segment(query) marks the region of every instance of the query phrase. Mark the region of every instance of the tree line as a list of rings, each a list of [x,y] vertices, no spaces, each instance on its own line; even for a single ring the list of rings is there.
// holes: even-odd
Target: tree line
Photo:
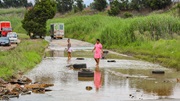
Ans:
[[[144,9],[146,9],[157,10],[166,8],[166,7],[171,5],[172,4],[172,0],[110,0],[110,3],[111,9],[108,11],[109,15],[118,15],[121,10],[135,10],[140,11]]]
[[[36,36],[37,35],[41,37],[45,36],[46,32],[46,22],[48,19],[52,19],[55,15],[57,11],[61,13],[65,13],[74,10],[74,12],[82,11],[85,7],[83,0],[35,0],[35,4],[33,8],[28,11],[25,15],[23,20],[22,23],[23,28],[27,31],[29,36],[32,37]],[[164,8],[168,6],[172,3],[171,0],[109,0],[110,2],[111,9],[108,11],[109,15],[113,15],[114,16],[118,14],[122,10],[138,10],[138,11],[142,10],[146,8],[154,10]],[[106,0],[94,0],[93,4],[92,2],[90,6],[90,7],[99,11],[104,11],[106,7],[107,9],[108,4]],[[131,16],[129,15],[127,14],[127,16]]]
[[[34,5],[32,3],[27,1],[28,0],[0,0],[0,8],[4,8],[15,7],[26,7]]]

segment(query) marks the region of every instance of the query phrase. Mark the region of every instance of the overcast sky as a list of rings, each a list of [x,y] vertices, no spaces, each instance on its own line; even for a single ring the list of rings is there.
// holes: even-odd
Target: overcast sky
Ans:
[[[94,1],[95,0],[83,0],[86,5],[88,5]],[[34,3],[34,0],[27,0],[30,1],[33,3]]]

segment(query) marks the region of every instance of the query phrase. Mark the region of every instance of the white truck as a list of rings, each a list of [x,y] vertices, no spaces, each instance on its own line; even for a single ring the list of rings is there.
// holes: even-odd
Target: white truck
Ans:
[[[52,39],[59,39],[57,38],[63,39],[64,37],[64,23],[52,23],[50,26],[50,34]]]

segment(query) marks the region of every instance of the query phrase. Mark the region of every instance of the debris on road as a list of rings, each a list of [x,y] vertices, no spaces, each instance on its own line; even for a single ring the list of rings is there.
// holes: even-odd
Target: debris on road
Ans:
[[[106,59],[106,57],[109,52],[110,51],[103,51],[103,54],[102,59]]]
[[[152,74],[165,74],[165,71],[161,70],[154,70],[153,69]]]
[[[80,69],[82,70],[78,72],[78,77],[94,77],[94,72],[88,69]]]
[[[90,86],[86,86],[86,90],[90,91],[91,89],[92,91],[92,87]]]
[[[37,93],[44,94],[46,92],[53,91],[49,89],[45,89],[51,86],[54,86],[54,84],[47,84],[37,83],[33,84],[31,79],[25,76],[24,76],[20,78],[16,78],[14,77],[8,82],[1,78],[0,79],[0,100],[9,100],[11,98],[18,98],[20,94],[21,95],[30,95],[33,91],[33,93]]]
[[[86,60],[83,58],[76,58],[76,60]]]
[[[117,62],[114,60],[109,60],[106,62]]]
[[[78,69],[87,68],[86,64],[74,64],[73,67],[74,69]]]

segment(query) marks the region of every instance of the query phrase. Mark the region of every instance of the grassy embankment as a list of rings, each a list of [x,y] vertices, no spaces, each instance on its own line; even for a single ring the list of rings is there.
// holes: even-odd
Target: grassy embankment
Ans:
[[[44,50],[48,43],[46,41],[42,40],[30,40],[28,36],[25,34],[25,30],[21,27],[21,20],[23,19],[23,15],[25,11],[25,9],[19,8],[21,9],[16,9],[10,8],[12,9],[0,9],[0,21],[11,21],[12,27],[13,27],[13,31],[15,31],[22,34],[19,34],[19,39],[20,37],[21,42],[15,49],[7,51],[1,51],[0,54],[0,77],[7,79],[11,76],[15,74],[19,71],[25,72],[31,69],[42,60],[42,57],[44,53]]]
[[[65,31],[66,37],[69,37],[87,41],[93,43],[95,43],[96,38],[100,38],[105,48],[111,49],[119,52],[131,55],[138,58],[156,63],[159,63],[164,66],[168,67],[175,68],[180,71],[180,18],[178,17],[172,16],[169,14],[154,14],[147,16],[137,17],[125,19],[120,18],[116,17],[112,17],[100,15],[96,14],[98,15],[88,16],[73,16],[62,18],[56,18],[48,21],[48,25],[51,23],[61,22],[65,23]]]

